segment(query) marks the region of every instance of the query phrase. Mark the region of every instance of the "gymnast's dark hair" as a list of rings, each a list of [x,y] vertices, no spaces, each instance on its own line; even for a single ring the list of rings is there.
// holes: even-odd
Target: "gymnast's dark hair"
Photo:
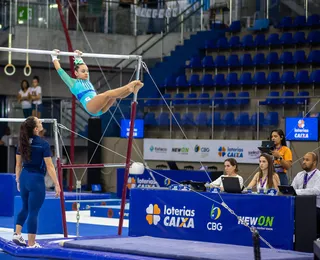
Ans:
[[[30,116],[22,123],[20,128],[19,145],[19,151],[23,161],[30,161],[31,155],[31,147],[29,139],[33,136],[33,131],[36,126],[36,122],[35,117],[31,116]]]

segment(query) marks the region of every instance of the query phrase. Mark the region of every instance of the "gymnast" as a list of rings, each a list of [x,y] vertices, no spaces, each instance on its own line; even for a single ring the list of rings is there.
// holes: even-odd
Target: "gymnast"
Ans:
[[[93,116],[99,116],[106,112],[113,105],[117,98],[124,98],[128,96],[132,93],[136,94],[143,85],[141,81],[137,80],[133,81],[126,85],[115,89],[109,90],[103,93],[97,95],[97,94],[92,84],[89,79],[89,71],[87,66],[81,57],[82,53],[76,49],[74,60],[75,69],[75,73],[76,79],[71,78],[61,67],[58,59],[59,51],[58,49],[53,50],[55,53],[52,57],[53,64],[59,75],[64,82],[69,88],[71,92],[80,102],[88,113]]]
[[[41,122],[37,117],[30,116],[22,123],[20,129],[19,144],[16,156],[16,176],[17,188],[21,195],[22,201],[22,209],[17,217],[15,231],[13,235],[13,242],[21,246],[27,246],[26,242],[21,234],[22,228],[27,219],[28,243],[28,248],[42,248],[35,240],[37,231],[38,214],[45,198],[45,176],[47,171],[54,184],[57,198],[61,191],[51,156],[51,152],[49,143],[41,138],[38,134],[44,129]]]

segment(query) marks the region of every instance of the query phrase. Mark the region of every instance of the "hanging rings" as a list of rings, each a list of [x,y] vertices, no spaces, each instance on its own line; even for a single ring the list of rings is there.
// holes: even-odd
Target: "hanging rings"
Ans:
[[[14,74],[16,70],[15,66],[12,63],[12,54],[10,50],[8,53],[8,64],[5,66],[4,71],[6,75],[10,76],[14,75]],[[9,33],[8,46],[10,49],[12,46],[12,35],[13,34]],[[9,68],[10,70],[8,70]],[[11,72],[9,71],[11,70]]]

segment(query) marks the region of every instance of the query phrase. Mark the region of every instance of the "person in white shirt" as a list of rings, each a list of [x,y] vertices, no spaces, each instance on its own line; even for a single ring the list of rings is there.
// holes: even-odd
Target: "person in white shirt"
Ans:
[[[18,93],[18,101],[21,105],[21,107],[23,111],[24,117],[26,118],[32,115],[32,110],[31,97],[30,93],[29,84],[27,80],[22,80],[21,85],[21,89]]]
[[[234,177],[239,179],[240,186],[242,189],[243,185],[243,179],[240,175],[236,174],[239,172],[238,165],[237,161],[233,158],[229,158],[224,161],[224,163],[225,175],[223,176],[231,177],[235,178]],[[224,189],[222,180],[220,175],[220,177],[219,178],[209,184],[211,188],[217,187],[221,189],[223,191]]]
[[[42,90],[40,86],[39,85],[39,79],[38,75],[33,77],[32,86],[30,90],[32,103],[32,116],[34,116],[38,118],[41,118],[42,106]]]
[[[270,155],[266,154],[261,154],[259,158],[259,172],[257,172],[248,186],[247,189],[251,189],[255,186],[258,192],[262,189],[263,189],[265,193],[269,188],[274,188],[278,190],[278,186],[280,185],[280,179],[278,175],[275,172],[273,164],[273,159]]]
[[[5,146],[9,146],[10,144],[11,133],[11,129],[7,126],[5,130],[5,134],[1,137],[0,144],[1,145]]]
[[[304,155],[303,159],[302,168],[304,171],[298,173],[293,180],[292,185],[298,195],[317,195],[317,233],[320,238],[320,172],[317,168],[318,162],[318,155],[313,152],[309,152]]]

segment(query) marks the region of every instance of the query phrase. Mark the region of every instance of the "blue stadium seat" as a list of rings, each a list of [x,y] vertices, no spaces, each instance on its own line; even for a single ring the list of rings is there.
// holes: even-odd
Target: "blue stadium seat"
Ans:
[[[251,120],[251,125],[253,126],[257,126],[258,122],[258,120],[257,113],[253,113],[255,114],[252,114],[251,118],[250,122]],[[259,124],[261,127],[264,123],[264,114],[265,113],[261,112],[259,114]]]
[[[205,56],[202,61],[202,67],[206,69],[209,68],[214,68],[214,64],[213,57],[211,56]]]
[[[172,75],[167,77],[166,77],[162,86],[164,88],[172,88],[176,86],[175,79],[176,81],[176,77]]]
[[[248,105],[250,100],[250,97],[249,92],[245,91],[246,92],[239,92],[238,95],[237,104],[240,105]]]
[[[230,56],[229,54],[228,61],[227,60],[228,67],[234,68],[239,67],[240,67],[240,63],[238,57],[239,56],[235,54],[231,54]]]
[[[269,28],[269,19],[258,19],[256,20],[255,21],[253,27],[249,28],[248,29],[248,30],[253,31],[261,31],[268,30]]]
[[[287,71],[283,73],[281,77],[281,83],[284,85],[291,85],[296,83],[294,73],[293,71]]]
[[[307,38],[307,42],[311,45],[316,45],[320,43],[320,32],[318,31],[310,31]]]
[[[216,45],[215,47],[215,42],[212,40],[205,40],[204,47],[205,50],[211,50],[215,49]]]
[[[210,105],[211,103],[210,97],[209,93],[201,93],[198,98],[200,99],[197,100],[197,104],[202,105]]]
[[[277,47],[281,45],[280,39],[279,38],[279,34],[277,33],[273,33],[271,34],[270,34],[267,40],[267,45],[270,47]]]
[[[252,86],[253,84],[252,77],[250,72],[244,72],[240,77],[240,84],[242,87],[245,86]]]
[[[309,97],[309,92],[307,91],[302,91],[297,94],[297,98],[295,100],[295,104],[298,105],[303,105],[307,104],[308,106],[309,100],[308,95]]]
[[[293,105],[294,103],[294,92],[292,91],[284,91],[282,94],[282,98],[280,100],[280,104],[285,105]]]
[[[144,113],[142,111],[138,111],[136,115],[136,119],[143,119],[144,117]],[[125,117],[125,118],[130,119],[130,114],[129,117]]]
[[[306,59],[306,55],[304,50],[298,50],[294,53],[293,60],[293,61],[295,65],[306,64],[307,60]]]
[[[200,56],[195,56],[190,59],[190,62],[187,66],[186,64],[186,68],[194,69],[198,69],[202,68],[201,60]]]
[[[238,19],[237,21],[233,21],[230,26],[229,28],[229,32],[233,33],[237,33],[241,31],[241,23]]]
[[[170,104],[171,94],[167,93],[165,93],[164,95],[163,93],[163,98],[160,99],[158,104],[161,106],[166,106],[166,104],[167,103],[169,106]],[[165,104],[165,100],[166,102]]]
[[[233,126],[235,125],[235,121],[234,114],[233,112],[229,112],[225,113],[225,114],[223,118],[223,125],[228,126]]]
[[[173,113],[172,117],[171,121],[172,119],[172,125],[175,126],[181,125],[182,121],[181,118],[181,114],[177,112]]]
[[[157,119],[157,124],[160,126],[168,126],[170,122],[169,115],[169,113],[165,112],[161,112],[163,113],[160,113]]]
[[[311,82],[309,78],[308,71],[306,70],[301,70],[297,72],[295,80],[298,85],[312,84],[311,83]]]
[[[255,67],[264,66],[266,65],[265,60],[265,54],[263,53],[258,53],[254,56],[253,60],[253,64]]]
[[[303,45],[307,43],[305,36],[305,32],[296,32],[293,37],[293,44],[299,45]]]
[[[270,67],[279,65],[279,60],[278,53],[276,52],[271,52],[267,55],[266,60],[267,61],[265,61],[268,66]]]
[[[293,27],[292,22],[292,18],[290,17],[283,17],[280,21],[275,27],[276,28],[280,29],[287,30],[291,29]]]
[[[213,95],[212,100],[214,101],[214,105],[217,106],[222,106],[224,104],[223,93],[221,92],[215,92]]]
[[[201,86],[205,88],[209,88],[214,86],[214,82],[212,76],[212,74],[207,74],[203,75],[203,76],[200,82]]]
[[[270,105],[270,106],[274,105],[278,105],[280,101],[279,98],[279,92],[277,91],[271,91],[268,95],[265,101],[261,101],[260,104],[261,105]]]
[[[250,126],[249,114],[246,112],[241,112],[237,117],[235,121],[235,124],[239,126]]]
[[[295,18],[293,22],[293,27],[296,29],[301,29],[305,27],[306,27],[306,17],[304,16],[299,16],[295,17]]]
[[[191,87],[199,87],[200,85],[200,79],[199,74],[192,74],[190,77],[189,82],[188,80],[188,85]]]
[[[317,70],[313,71],[310,75],[310,82],[314,85],[319,85],[320,83],[320,70]]]
[[[253,36],[250,34],[246,35],[244,35],[241,42],[241,46],[245,49],[249,49],[255,47],[253,39]]]
[[[265,72],[256,72],[254,76],[253,77],[253,81],[254,85],[259,86],[266,85],[269,83],[266,81],[266,77]]]
[[[318,65],[320,64],[320,50],[312,50],[309,54],[307,60],[307,62],[311,64]]]
[[[267,46],[265,36],[265,34],[260,33],[258,34],[257,34],[254,40],[254,44],[256,48],[263,48]]]
[[[214,86],[217,87],[225,87],[226,85],[225,75],[223,74],[216,74],[214,77],[213,82],[214,80]]]
[[[195,93],[189,93],[186,98],[185,100],[185,104],[189,105],[193,105],[197,104],[197,100],[196,97],[197,99],[197,94]]]
[[[226,37],[220,37],[217,42],[216,44],[216,48],[219,50],[224,50],[229,49],[229,46],[228,41]]]
[[[223,55],[219,55],[217,56],[216,57],[214,63],[215,67],[218,68],[222,68],[227,67],[226,57]]]
[[[159,95],[154,95],[152,96],[151,96],[146,100],[145,105],[147,107],[153,107],[158,105],[159,101],[160,100],[156,100],[155,98],[159,98]]]
[[[293,38],[292,33],[288,32],[284,32],[286,33],[283,33],[280,39],[280,42],[283,47],[290,46],[291,46],[293,42]]]
[[[232,49],[238,49],[241,45],[239,36],[232,36],[229,41],[229,47]]]
[[[155,113],[151,112],[150,112],[146,114],[144,120],[144,125],[147,126],[156,126],[157,124],[157,122],[155,118]]]
[[[181,75],[177,77],[176,80],[176,87],[181,88],[187,88],[189,86],[186,78],[186,75]]]
[[[313,28],[319,27],[320,25],[320,20],[319,15],[315,14],[314,14],[310,16],[308,16],[307,21],[307,26]]]
[[[240,58],[240,65],[243,67],[249,67],[253,66],[253,63],[252,58],[250,53],[244,53]]]
[[[215,112],[214,111],[213,116],[212,118],[212,113],[210,116],[207,122],[208,126],[212,126],[212,119],[213,121],[214,126],[222,126],[223,124],[223,122],[221,118],[221,113],[219,112]]]
[[[292,52],[290,52],[286,51],[282,53],[280,57],[279,62],[282,65],[292,65],[294,64]]]
[[[183,113],[182,121],[183,122],[181,122],[183,126],[193,126],[195,125],[194,118],[194,114],[192,112],[188,112],[184,114]]]
[[[269,85],[277,85],[281,84],[280,75],[280,73],[278,72],[273,71],[269,73],[267,79]]]
[[[207,113],[205,112],[200,112],[197,116],[195,120],[195,124],[198,126],[207,126],[207,120],[208,122]]]
[[[224,105],[227,106],[233,106],[237,105],[236,93],[234,92],[228,92],[226,97],[224,101]]]
[[[267,126],[278,126],[279,122],[279,117],[278,112],[269,112],[266,117],[264,121],[264,125]]]
[[[226,83],[228,87],[234,87],[239,85],[238,77],[237,73],[233,72],[232,72],[228,74],[226,78]]]
[[[180,105],[184,104],[184,94],[182,93],[177,93],[177,95],[176,93],[172,102],[173,105]]]

